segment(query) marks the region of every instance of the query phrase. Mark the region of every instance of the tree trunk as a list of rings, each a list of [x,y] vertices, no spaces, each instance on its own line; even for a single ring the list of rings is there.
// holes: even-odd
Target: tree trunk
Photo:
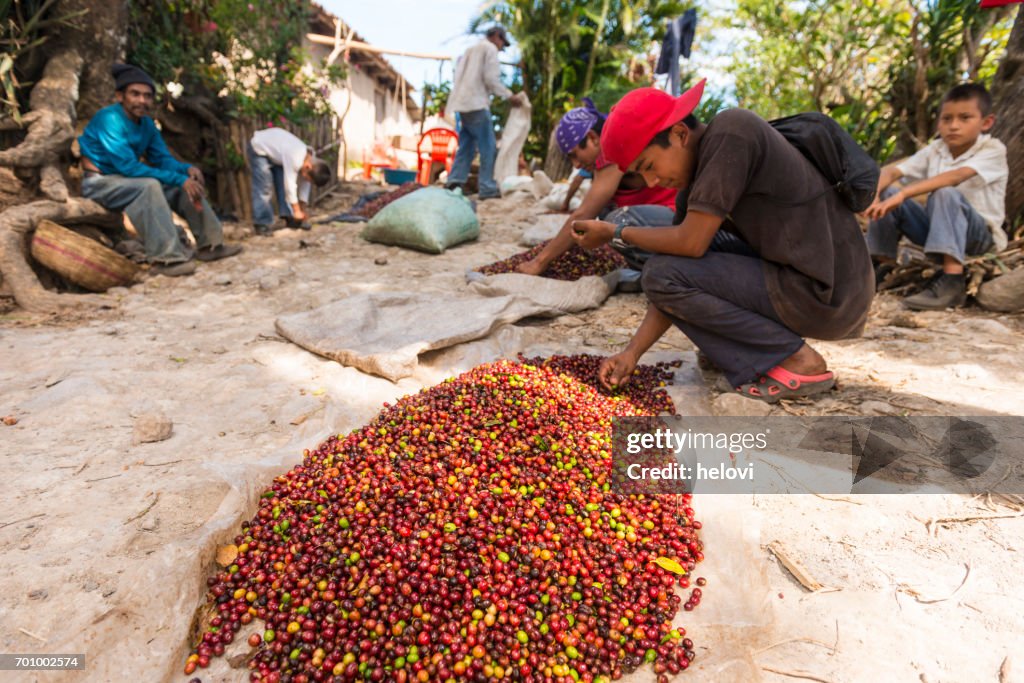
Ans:
[[[70,26],[59,26],[47,44],[59,45],[76,51],[85,60],[81,72],[81,94],[77,107],[78,121],[87,121],[100,109],[113,101],[114,83],[110,70],[111,64],[123,58],[127,37],[128,0],[60,0],[54,11],[55,17],[85,10],[85,14],[74,20]]]
[[[1007,46],[1007,51],[1001,62],[993,82],[994,109],[996,116],[996,123],[992,133],[1006,145],[1009,170],[1006,199],[1006,217],[1012,222],[1024,213],[1024,103],[1024,36],[1024,12],[1019,8]]]
[[[597,58],[598,48],[602,41],[606,21],[610,6],[610,0],[603,0],[601,13],[597,25],[588,61],[582,88],[581,92],[589,96],[592,83],[593,73]]]
[[[567,156],[563,154],[557,142],[556,129],[551,131],[549,138],[549,143],[545,159],[544,172],[553,181],[558,182],[567,178],[570,174],[572,170],[572,166]]]
[[[27,262],[27,236],[41,219],[56,220],[106,212],[94,202],[70,198],[61,167],[61,159],[66,156],[74,139],[78,114],[88,117],[112,99],[113,83],[108,70],[123,45],[126,29],[127,5],[121,0],[60,0],[53,9],[54,16],[63,16],[87,10],[68,25],[59,25],[44,45],[50,51],[41,78],[32,89],[29,100],[30,110],[23,119],[28,127],[26,138],[13,148],[0,152],[0,165],[38,170],[41,193],[50,200],[12,207],[0,213],[0,275],[9,285],[19,306],[29,310],[52,311],[62,306],[97,302],[97,297],[59,295],[45,291]]]

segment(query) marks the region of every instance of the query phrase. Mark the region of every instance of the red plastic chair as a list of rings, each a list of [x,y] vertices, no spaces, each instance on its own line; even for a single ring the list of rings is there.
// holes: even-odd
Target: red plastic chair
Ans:
[[[433,163],[443,163],[446,172],[450,172],[458,146],[458,136],[454,131],[444,128],[434,128],[425,132],[417,145],[418,164],[417,169],[417,182],[425,186],[430,184],[433,167]]]

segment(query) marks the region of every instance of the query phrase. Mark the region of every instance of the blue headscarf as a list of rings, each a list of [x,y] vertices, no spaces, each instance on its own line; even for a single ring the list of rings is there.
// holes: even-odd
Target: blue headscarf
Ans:
[[[562,152],[566,155],[583,140],[591,129],[599,122],[605,119],[606,115],[599,112],[591,99],[584,97],[583,102],[584,106],[575,108],[566,113],[561,119],[556,129],[556,140]]]

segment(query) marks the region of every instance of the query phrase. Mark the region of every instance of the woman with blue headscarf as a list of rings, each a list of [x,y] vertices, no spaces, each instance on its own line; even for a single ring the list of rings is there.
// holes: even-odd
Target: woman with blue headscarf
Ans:
[[[675,209],[676,190],[670,188],[648,187],[642,177],[634,173],[624,173],[613,163],[606,161],[601,153],[600,136],[606,115],[600,112],[589,98],[583,98],[583,106],[572,109],[563,116],[556,128],[555,135],[559,147],[577,169],[591,173],[593,180],[579,207],[571,213],[557,236],[548,242],[535,258],[519,267],[519,272],[536,275],[543,273],[555,259],[574,245],[570,228],[573,221],[600,218],[613,223],[636,226],[658,226],[671,225]],[[644,259],[642,252],[630,251],[623,254],[632,267],[639,271]]]

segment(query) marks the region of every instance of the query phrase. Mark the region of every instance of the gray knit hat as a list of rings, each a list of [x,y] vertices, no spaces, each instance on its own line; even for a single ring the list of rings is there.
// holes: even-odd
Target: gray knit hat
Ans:
[[[147,85],[156,93],[156,87],[154,81],[144,70],[137,66],[128,64],[114,64],[111,69],[111,73],[115,80],[115,89],[122,92],[128,85],[139,83]]]

